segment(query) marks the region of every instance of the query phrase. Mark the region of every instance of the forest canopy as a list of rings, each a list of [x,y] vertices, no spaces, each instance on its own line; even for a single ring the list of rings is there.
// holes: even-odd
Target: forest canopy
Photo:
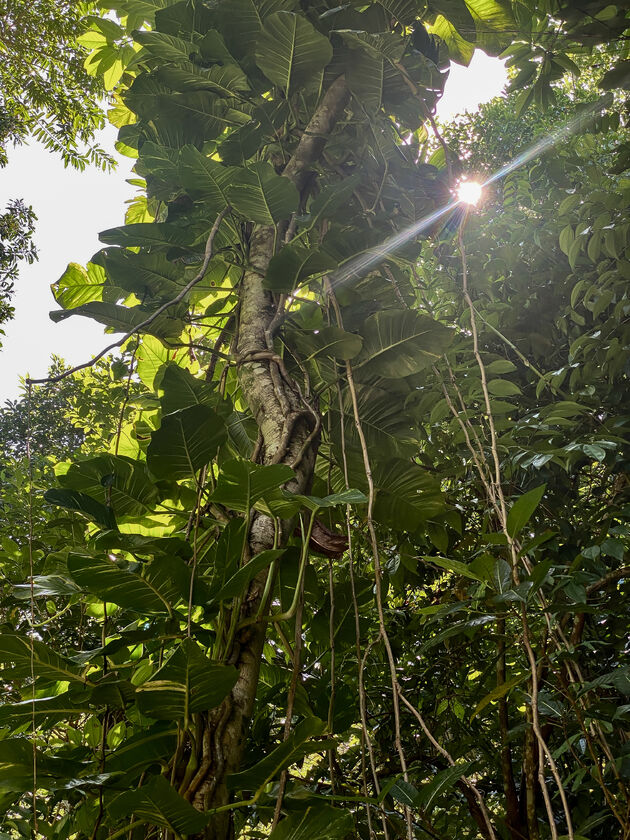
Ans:
[[[100,233],[102,247],[84,267],[73,261],[54,285],[54,321],[86,316],[108,331],[102,354],[73,370],[55,358],[46,382],[27,382],[22,396],[1,409],[0,837],[4,840],[150,840],[251,838],[561,840],[630,839],[630,666],[628,658],[630,347],[629,17],[626,4],[567,0],[386,0],[337,4],[325,0],[111,0],[79,7],[62,34],[107,105],[119,151],[133,159],[137,194],[122,225]],[[468,65],[476,48],[506,60],[511,78],[506,95],[445,126],[434,115],[453,61]],[[90,108],[64,124],[61,144],[89,140],[99,114]],[[460,180],[484,185],[476,207],[457,200]],[[0,75],[1,96],[19,96],[19,79]],[[24,8],[30,50],[40,4]],[[58,102],[77,101],[61,75]],[[2,17],[18,30],[21,3]]]

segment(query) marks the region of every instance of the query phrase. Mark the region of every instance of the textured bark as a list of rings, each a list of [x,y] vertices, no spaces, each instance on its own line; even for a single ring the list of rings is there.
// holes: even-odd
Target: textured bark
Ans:
[[[314,425],[314,418],[294,384],[283,375],[279,365],[270,358],[250,360],[253,355],[271,354],[269,331],[277,309],[272,293],[263,288],[263,282],[276,242],[276,229],[270,226],[255,226],[250,236],[248,266],[240,288],[237,353],[241,391],[259,427],[262,443],[259,461],[292,464],[300,457],[295,469],[296,477],[287,487],[294,492],[303,492],[310,487],[317,450],[317,439],[309,441]],[[227,805],[230,797],[225,784],[225,776],[238,770],[241,763],[258,684],[260,664],[267,626],[263,621],[245,626],[237,635],[231,659],[240,672],[237,684],[222,706],[209,715],[203,740],[210,750],[206,776],[195,792],[193,803],[197,808],[205,810]],[[329,88],[304,132],[296,151],[282,173],[301,190],[309,176],[309,168],[317,159],[350,97],[344,79],[340,76]],[[250,551],[252,556],[273,546],[274,530],[272,519],[257,514],[252,523],[250,533]],[[233,836],[231,812],[227,811],[215,815],[204,837],[208,840],[230,840]],[[253,581],[241,611],[241,620],[256,615],[261,600],[266,572]],[[283,538],[287,538],[292,524],[285,523]]]

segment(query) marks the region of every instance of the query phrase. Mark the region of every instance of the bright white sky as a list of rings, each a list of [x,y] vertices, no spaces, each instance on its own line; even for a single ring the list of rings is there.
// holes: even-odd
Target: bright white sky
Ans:
[[[76,316],[55,325],[47,315],[56,305],[49,286],[61,276],[70,261],[85,264],[100,247],[98,232],[123,223],[126,202],[134,196],[136,189],[126,183],[133,160],[119,156],[119,168],[111,174],[88,168],[82,173],[63,166],[59,158],[35,143],[9,150],[9,165],[0,172],[0,213],[10,198],[21,198],[32,206],[38,218],[35,239],[40,259],[31,266],[22,265],[13,302],[16,317],[5,326],[6,334],[0,354],[0,404],[20,394],[20,377],[30,374],[34,379],[46,376],[51,355],[56,354],[72,365],[86,361],[113,340],[96,321]],[[438,107],[438,116],[442,122],[465,110],[470,110],[500,94],[506,82],[506,71],[502,62],[477,51],[468,69],[453,64],[443,97]],[[110,127],[99,138],[100,145],[113,152],[116,131]]]

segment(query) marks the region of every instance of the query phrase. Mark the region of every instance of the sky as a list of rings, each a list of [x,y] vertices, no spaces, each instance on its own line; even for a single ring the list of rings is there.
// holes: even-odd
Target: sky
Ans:
[[[116,130],[110,126],[98,136],[98,143],[115,156],[120,164],[111,174],[88,168],[83,173],[64,167],[60,159],[35,142],[9,150],[9,163],[0,173],[0,213],[11,198],[20,198],[32,206],[37,216],[35,243],[39,252],[39,260],[30,266],[22,264],[13,301],[16,316],[4,328],[6,333],[0,353],[0,405],[7,399],[15,399],[21,392],[20,378],[27,375],[38,379],[46,375],[51,355],[58,355],[71,365],[81,364],[114,340],[96,321],[78,315],[56,324],[49,319],[49,311],[57,308],[50,287],[63,273],[69,261],[84,264],[102,247],[98,239],[99,231],[124,223],[125,203],[133,198],[138,189],[125,182],[131,176],[132,159],[119,156],[114,149]],[[466,110],[472,110],[501,93],[506,81],[504,63],[477,50],[468,68],[453,65],[437,110],[438,118],[443,122]]]

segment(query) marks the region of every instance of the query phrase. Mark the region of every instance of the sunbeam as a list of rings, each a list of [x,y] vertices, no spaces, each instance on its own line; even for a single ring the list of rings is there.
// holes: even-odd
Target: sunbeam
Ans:
[[[378,247],[353,259],[344,267],[329,277],[332,285],[340,285],[354,276],[359,275],[379,262],[407,241],[434,225],[438,220],[448,215],[457,208],[476,204],[480,197],[484,188],[501,179],[523,165],[536,158],[546,151],[567,139],[580,128],[585,128],[602,109],[602,102],[598,101],[593,103],[580,114],[556,129],[519,154],[511,161],[503,166],[482,183],[463,181],[458,190],[458,198],[432,213],[385,241]],[[465,184],[467,188],[462,194],[461,189]],[[474,188],[474,196],[470,191]]]

